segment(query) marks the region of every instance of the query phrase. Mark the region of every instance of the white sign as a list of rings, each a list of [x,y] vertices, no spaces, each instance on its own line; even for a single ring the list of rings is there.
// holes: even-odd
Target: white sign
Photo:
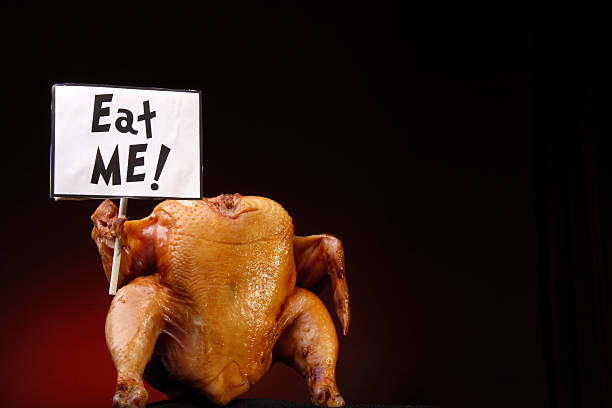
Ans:
[[[115,197],[200,199],[203,195],[202,177],[203,161],[201,95],[199,91],[182,91],[166,89],[67,84],[55,84],[52,90],[52,106],[51,197],[111,198]]]

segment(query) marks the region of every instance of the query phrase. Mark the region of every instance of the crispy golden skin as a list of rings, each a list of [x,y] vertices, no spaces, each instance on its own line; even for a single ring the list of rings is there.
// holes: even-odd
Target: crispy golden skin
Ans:
[[[123,249],[118,283],[120,288],[111,305],[106,322],[107,344],[118,373],[114,407],[145,407],[148,398],[142,378],[171,397],[202,396],[218,404],[225,404],[246,391],[264,375],[275,361],[281,361],[295,368],[306,380],[313,403],[325,406],[341,406],[345,404],[335,384],[335,369],[338,347],[335,329],[327,309],[313,292],[325,285],[328,275],[333,287],[335,307],[344,332],[347,333],[350,316],[342,245],[337,238],[326,234],[307,237],[295,237],[291,218],[279,204],[267,198],[234,194],[196,201],[164,201],[155,208],[148,218],[132,221],[117,218],[117,207],[109,200],[104,201],[91,217],[94,224],[92,236],[99,249],[105,273],[110,277],[115,237],[119,237]]]

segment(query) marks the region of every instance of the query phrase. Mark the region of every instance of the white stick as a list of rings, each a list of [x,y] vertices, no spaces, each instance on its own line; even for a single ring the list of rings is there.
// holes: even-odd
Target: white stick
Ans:
[[[118,236],[115,240],[112,269],[110,282],[109,293],[111,295],[115,295],[117,290],[118,276],[120,267],[121,255],[121,248]],[[125,218],[126,216],[128,198],[121,198],[120,201],[118,218]]]

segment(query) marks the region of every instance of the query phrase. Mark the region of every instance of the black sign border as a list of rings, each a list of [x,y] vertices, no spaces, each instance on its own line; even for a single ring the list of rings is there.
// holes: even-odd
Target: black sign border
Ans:
[[[203,120],[203,115],[204,103],[202,90],[192,90],[174,89],[155,87],[143,87],[116,85],[95,84],[73,83],[55,83],[51,89],[51,137],[50,160],[50,197],[54,199],[60,199],[64,198],[69,199],[118,199],[122,198],[141,199],[162,200],[169,199],[196,200],[204,198],[204,188],[203,184],[204,176],[204,144],[203,135],[204,131]],[[177,92],[186,93],[198,93],[199,97],[199,146],[200,168],[200,197],[146,196],[128,196],[106,195],[75,195],[55,194],[54,189],[55,163],[55,88],[59,86],[103,87],[106,88],[114,88],[144,90]]]

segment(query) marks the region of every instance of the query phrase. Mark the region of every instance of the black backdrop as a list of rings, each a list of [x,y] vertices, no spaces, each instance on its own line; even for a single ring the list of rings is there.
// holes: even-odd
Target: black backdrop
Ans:
[[[4,286],[0,316],[3,329],[1,378],[5,402],[11,406],[109,406],[115,374],[104,344],[103,324],[110,299],[94,245],[89,238],[89,216],[99,201],[53,202],[48,196],[51,85],[63,82],[96,83],[203,90],[205,94],[205,195],[236,192],[269,196],[279,202],[291,213],[298,235],[328,232],[340,237],[345,245],[353,321],[348,337],[341,339],[337,384],[348,402],[435,404],[443,406],[607,406],[610,402],[610,219],[605,210],[610,207],[606,102],[609,88],[603,63],[604,30],[596,12],[550,9],[543,11],[513,6],[493,8],[473,5],[389,6],[233,6],[180,9],[116,8],[97,2],[97,11],[14,8],[3,13],[4,97],[2,121],[3,137]],[[247,396],[307,401],[305,388],[297,374],[277,366]],[[129,217],[145,216],[156,202],[130,200]],[[151,391],[152,400],[164,397]]]
[[[551,406],[564,407],[602,407],[612,405],[612,319],[612,278],[610,273],[612,221],[608,210],[612,204],[609,159],[610,145],[609,106],[610,82],[607,77],[610,67],[605,58],[605,40],[610,34],[596,10],[557,10],[545,17],[546,13],[536,14],[534,21],[546,23],[535,27],[531,51],[531,93],[534,199],[538,231],[538,269],[540,285],[540,309]]]

